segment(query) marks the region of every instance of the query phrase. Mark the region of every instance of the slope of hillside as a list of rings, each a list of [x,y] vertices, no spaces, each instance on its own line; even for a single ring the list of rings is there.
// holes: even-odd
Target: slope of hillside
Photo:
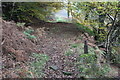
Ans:
[[[99,66],[101,66],[103,65],[99,63],[104,61],[105,60],[100,53],[102,51],[95,49],[98,47],[94,44],[95,42],[92,36],[90,36],[86,33],[82,34],[82,31],[79,31],[76,26],[76,25],[69,23],[40,23],[29,26],[25,28],[23,27],[18,26],[13,22],[7,22],[3,20],[2,21],[2,25],[3,31],[2,36],[2,44],[1,42],[2,48],[3,57],[2,59],[3,63],[3,67],[2,72],[3,72],[2,77],[5,78],[15,78],[19,77],[20,78],[27,77],[38,78],[42,77],[49,78],[72,78],[81,77],[81,73],[82,73],[78,67],[82,66],[79,63],[80,58],[81,54],[84,54],[84,41],[86,40],[88,41],[89,53],[92,53],[98,55],[97,61]],[[114,77],[118,76],[117,71],[118,73],[117,69],[114,69],[115,73],[113,73],[107,76]],[[81,64],[84,65],[84,64],[85,63]]]

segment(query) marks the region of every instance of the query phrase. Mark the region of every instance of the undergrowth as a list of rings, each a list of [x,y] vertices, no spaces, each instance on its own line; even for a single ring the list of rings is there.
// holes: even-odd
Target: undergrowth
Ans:
[[[35,39],[37,37],[31,34],[32,33],[35,31],[31,29],[27,29],[29,30],[25,30],[23,33],[27,36],[28,39]]]
[[[71,56],[76,54],[80,55],[77,57],[77,62],[76,60],[75,64],[77,67],[77,68],[79,71],[78,77],[84,76],[84,77],[89,78],[93,78],[104,77],[108,72],[109,74],[110,69],[111,71],[110,65],[109,65],[106,63],[101,64],[97,62],[100,62],[98,58],[101,57],[93,51],[97,50],[93,48],[94,47],[88,46],[89,52],[88,50],[89,53],[88,54],[84,54],[84,44],[82,43],[78,44],[72,44],[70,49],[68,49],[65,53],[66,56]],[[104,51],[100,51],[101,56],[103,53],[102,52]],[[76,52],[75,50],[76,48]]]
[[[29,39],[35,39],[37,37],[31,34],[35,31],[32,29],[28,29],[23,32],[27,37]],[[20,27],[23,28],[25,24],[26,23],[22,23],[18,22],[16,25],[18,26],[16,27]]]
[[[111,59],[111,63],[118,64],[120,64],[120,53],[118,51],[120,48],[118,47],[114,47],[112,48]]]
[[[78,67],[78,69],[80,73],[78,76],[83,76],[87,78],[95,78],[104,77],[106,74],[107,73],[109,72],[111,68],[110,67],[108,64],[103,64],[102,66],[97,63],[97,59],[96,55],[92,53],[87,53],[89,54],[81,54],[79,57],[79,59],[77,63],[76,64]]]
[[[84,24],[76,23],[78,30],[83,31],[81,32],[85,32],[91,35],[92,36],[94,36],[94,33],[92,29],[88,28],[89,27],[82,25]]]
[[[35,78],[42,78],[40,77],[44,76],[44,72],[42,71],[44,68],[44,66],[49,59],[49,58],[50,57],[45,54],[43,54],[33,53],[31,57],[34,58],[32,62],[31,61],[29,71],[33,73]],[[28,77],[32,77],[32,76],[28,74]]]

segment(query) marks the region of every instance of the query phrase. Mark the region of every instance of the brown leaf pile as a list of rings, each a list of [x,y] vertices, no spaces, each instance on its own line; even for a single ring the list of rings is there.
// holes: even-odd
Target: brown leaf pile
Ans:
[[[8,77],[7,78],[11,77],[9,78],[14,77],[12,78],[16,77],[17,71],[15,71],[16,66],[19,64],[21,68],[22,65],[20,65],[26,63],[26,61],[27,61],[30,54],[34,52],[39,53],[40,53],[40,52],[34,43],[32,42],[28,39],[27,38],[24,34],[17,29],[17,25],[13,22],[9,22],[5,21],[0,18],[0,19],[2,22],[2,43],[1,41],[2,49],[2,53],[3,57],[2,55],[3,68],[2,71],[3,69],[2,73],[3,71],[2,77],[4,78]],[[9,77],[8,75],[9,73]]]

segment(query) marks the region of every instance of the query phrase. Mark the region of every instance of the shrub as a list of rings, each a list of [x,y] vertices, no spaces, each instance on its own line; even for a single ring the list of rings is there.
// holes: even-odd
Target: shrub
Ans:
[[[94,35],[94,33],[92,29],[88,28],[89,27],[82,25],[84,24],[76,23],[78,30],[83,31],[81,32],[85,32],[92,36]]]
[[[78,68],[80,72],[79,76],[81,76],[81,75],[86,77],[89,78],[95,78],[93,77],[97,78],[100,77],[104,77],[106,73],[107,74],[110,70],[111,69],[110,66],[108,64],[104,64],[101,66],[97,63],[97,59],[96,54],[90,53],[86,54],[81,54],[79,57],[79,59],[77,63]]]
[[[84,44],[82,43],[79,44],[71,44],[71,48],[66,51],[65,55],[68,56],[72,56],[77,54],[78,55],[79,55],[77,58],[75,63],[74,63],[77,67],[78,71],[79,69],[79,73],[78,77],[84,76],[84,77],[88,78],[92,78],[105,77],[107,73],[111,70],[110,65],[109,65],[105,62],[102,64],[100,64],[99,57],[101,57],[97,54],[95,52],[96,49],[99,49],[97,46],[95,50],[93,47],[89,46],[88,47],[88,52],[89,52],[88,54],[84,54]],[[100,52],[99,54],[103,55],[103,51],[99,50]]]
[[[119,50],[118,52],[119,47],[113,47],[112,50],[111,57],[110,55],[111,61],[112,63],[116,64],[120,64],[120,57]]]

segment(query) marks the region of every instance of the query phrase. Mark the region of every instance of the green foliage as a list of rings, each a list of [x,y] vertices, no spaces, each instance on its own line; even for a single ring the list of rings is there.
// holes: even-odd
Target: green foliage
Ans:
[[[4,18],[7,20],[13,20],[17,22],[32,22],[32,19],[36,18],[40,20],[46,20],[46,16],[47,16],[53,13],[54,12],[55,12],[60,9],[61,9],[61,8],[63,5],[63,3],[58,3],[60,2],[56,3],[52,3],[48,2],[47,3],[43,2],[31,2],[33,3],[29,2],[13,2],[9,3],[9,2],[4,3],[3,1],[2,5]]]
[[[58,22],[66,22],[66,20],[61,17],[57,17],[56,20]]]
[[[98,59],[100,56],[94,52],[97,48],[98,49],[100,53],[99,54],[103,55],[103,51],[99,50],[99,49],[97,46],[95,50],[93,47],[89,46],[88,47],[89,52],[88,50],[89,53],[88,54],[84,54],[84,44],[82,43],[79,44],[71,44],[71,45],[70,49],[67,50],[65,54],[67,56],[73,56],[74,54],[78,54],[79,55],[76,60],[77,60],[76,63],[73,64],[76,65],[78,70],[79,70],[80,73],[79,73],[78,77],[85,76],[83,77],[90,78],[94,78],[103,77],[111,70],[110,66],[106,63],[105,63],[101,65],[98,60]],[[70,62],[69,64],[71,64]]]
[[[45,74],[44,73],[42,70],[44,69],[44,66],[49,59],[49,58],[50,57],[45,54],[43,54],[33,53],[32,56],[34,59],[30,64],[30,66],[29,71],[33,73],[34,74],[36,78],[43,78],[41,77]],[[30,75],[28,75],[28,77],[33,77]]]
[[[23,32],[27,37],[29,39],[35,39],[37,37],[35,36],[30,34],[35,31],[30,29],[29,29]]]
[[[74,11],[74,15],[76,13],[77,14],[76,17],[82,14],[89,13],[87,14],[91,13],[94,14],[95,13],[97,15],[108,13],[112,13],[115,11],[113,10],[119,9],[118,4],[118,2],[75,2],[71,5],[74,5],[72,7],[74,8],[72,8]]]
[[[21,23],[17,22],[17,26],[20,27],[21,25],[21,27],[25,25],[25,23]]]
[[[38,3],[21,3],[23,4],[19,3],[17,3],[15,4],[19,7],[15,9],[13,13],[14,15],[17,14],[18,21],[19,20],[23,21],[27,21],[31,22],[31,20],[30,15],[32,17],[36,17],[40,19],[43,19],[44,21],[45,17],[44,14],[46,14],[45,12],[43,15],[44,8],[41,8],[38,6],[42,4]],[[13,15],[13,17],[14,17],[14,16]]]
[[[76,65],[77,65],[80,72],[79,76],[82,76],[80,75],[87,77],[87,78],[91,78],[96,77],[94,78],[98,77],[102,77],[106,75],[105,74],[109,72],[111,68],[110,67],[109,65],[105,64],[101,67],[100,66],[97,62],[97,58],[95,54],[91,53],[93,54],[90,53],[88,54],[81,54],[79,57],[79,59]]]
[[[111,62],[116,64],[120,64],[120,54],[117,52],[120,48],[118,47],[113,47],[112,49],[111,58]]]
[[[93,30],[92,30],[86,26],[82,25],[84,24],[77,23],[76,25],[78,26],[78,30],[80,30],[80,31],[88,33],[90,35],[94,35],[94,34]]]
[[[67,56],[71,56],[73,53],[72,49],[69,49],[69,50],[65,52],[66,57]]]
[[[102,42],[106,40],[106,36],[108,33],[109,29],[107,30],[108,29],[104,29],[106,28],[106,24],[113,21],[111,21],[111,19],[105,14],[110,14],[113,18],[115,15],[116,11],[120,10],[119,9],[119,2],[73,2],[72,4],[72,1],[70,6],[69,4],[69,8],[71,8],[70,10],[73,18],[76,20],[77,20],[77,22],[81,23],[85,26],[97,27],[96,28],[96,33],[94,33],[97,38],[98,42]],[[85,27],[86,30],[90,33],[88,29]],[[78,28],[82,31],[82,30],[85,31],[84,29],[81,30],[81,28]],[[103,30],[102,31],[101,30],[99,34],[99,29]],[[103,31],[105,33],[100,33]]]
[[[30,34],[34,32],[34,30],[30,29],[26,30],[25,32]]]
[[[75,43],[76,44],[71,44],[71,48],[69,49],[68,50],[69,54],[70,52],[73,53],[74,53],[73,49],[76,49],[77,53],[80,54],[84,53],[84,44],[82,43],[77,44]],[[88,46],[88,52],[95,54],[94,52],[94,48],[93,48],[90,46]]]
[[[104,42],[106,39],[106,34],[99,34],[98,42],[99,41],[100,42]]]
[[[104,42],[106,40],[107,34],[108,33],[106,29],[106,27],[99,27],[98,30],[99,30],[99,34],[97,34],[98,38],[99,43],[100,42]]]
[[[80,45],[78,44],[72,44],[71,47],[74,48],[78,47]]]

